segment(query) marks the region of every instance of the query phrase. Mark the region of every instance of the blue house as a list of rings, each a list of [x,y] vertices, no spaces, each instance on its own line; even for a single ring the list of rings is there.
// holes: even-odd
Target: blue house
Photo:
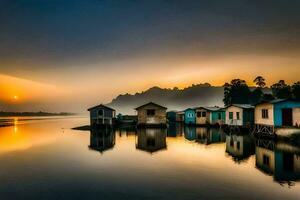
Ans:
[[[185,110],[184,113],[185,114],[184,117],[185,124],[190,125],[195,125],[196,123],[196,112],[194,108],[189,108]]]
[[[115,120],[116,114],[115,115],[116,111],[114,109],[102,104],[100,104],[100,105],[89,108],[88,110],[90,113],[90,122],[91,126],[102,125],[113,125],[113,124]]]
[[[268,102],[262,102],[256,105],[255,108],[255,124],[258,125],[262,125],[278,127],[299,127],[300,125],[300,102],[299,100],[287,99],[278,99]]]

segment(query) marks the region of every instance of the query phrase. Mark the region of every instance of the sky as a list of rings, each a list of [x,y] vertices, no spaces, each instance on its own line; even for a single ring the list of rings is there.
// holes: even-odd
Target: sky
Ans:
[[[290,84],[300,80],[300,0],[229,0],[225,1],[215,0],[71,0],[0,0],[0,110],[23,111],[36,111],[40,110],[54,112],[64,111],[82,112],[92,105],[102,103],[108,103],[119,94],[140,92],[152,86],[183,88],[192,84],[207,82],[219,86],[234,78],[246,79],[250,86],[257,75],[265,76],[268,86],[283,78]]]

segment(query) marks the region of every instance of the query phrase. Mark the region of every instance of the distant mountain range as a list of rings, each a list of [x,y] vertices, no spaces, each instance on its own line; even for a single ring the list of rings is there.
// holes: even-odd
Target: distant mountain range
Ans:
[[[212,86],[208,83],[204,83],[202,84],[194,84],[191,86],[181,89],[176,88],[171,89],[161,88],[156,86],[149,89],[140,93],[132,94],[121,94],[115,98],[107,105],[116,109],[117,113],[128,114],[134,114],[135,112],[134,108],[149,102],[151,101],[157,103],[166,107],[170,110],[183,110],[190,107],[205,106],[224,106],[223,100],[224,94],[224,88],[221,86]],[[271,93],[270,88],[264,88],[263,91],[265,93]],[[255,89],[255,87],[250,87],[251,91]]]
[[[175,88],[171,89],[166,89],[158,87],[153,87],[147,90],[140,93],[132,94],[126,94],[120,95],[113,99],[111,103],[107,104],[117,110],[117,113],[128,114],[134,114],[134,108],[151,101],[165,106],[170,110],[181,110],[185,109],[189,107],[202,106],[223,106],[223,87],[219,86],[211,86],[208,82],[203,84],[198,84],[182,89]]]

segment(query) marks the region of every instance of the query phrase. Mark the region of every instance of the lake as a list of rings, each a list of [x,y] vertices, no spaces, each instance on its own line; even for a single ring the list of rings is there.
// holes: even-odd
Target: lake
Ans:
[[[300,147],[282,142],[275,142],[268,140],[257,140],[247,135],[227,135],[218,129],[195,128],[172,125],[167,130],[153,129],[143,129],[137,130],[130,128],[113,131],[84,131],[72,130],[71,128],[88,124],[90,119],[83,117],[75,117],[61,118],[50,117],[46,118],[12,118],[14,126],[0,128],[0,199],[135,199],[296,199],[300,198]]]

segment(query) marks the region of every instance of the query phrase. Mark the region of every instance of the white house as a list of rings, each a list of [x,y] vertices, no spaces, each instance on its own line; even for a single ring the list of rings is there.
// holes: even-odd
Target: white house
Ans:
[[[254,106],[253,106],[249,104],[232,104],[226,107],[226,115],[225,120],[226,118],[226,124],[232,126],[243,126],[251,124],[255,123],[254,122]]]

